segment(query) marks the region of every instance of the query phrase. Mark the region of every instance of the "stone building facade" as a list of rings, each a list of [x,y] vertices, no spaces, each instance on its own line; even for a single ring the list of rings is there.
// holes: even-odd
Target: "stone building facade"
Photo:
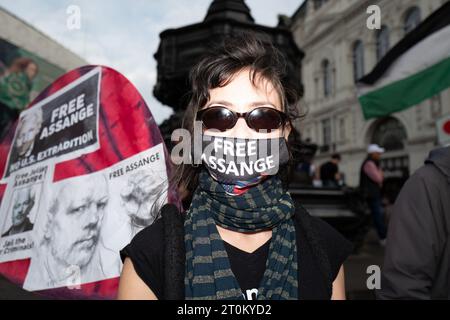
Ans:
[[[409,32],[414,32],[414,27],[442,5],[446,0],[306,0],[294,14],[291,19],[291,27],[296,43],[306,53],[302,65],[302,78],[305,92],[303,106],[309,115],[299,124],[303,139],[309,139],[320,146],[314,163],[320,164],[327,160],[333,152],[339,152],[343,158],[340,167],[345,176],[347,185],[358,186],[360,165],[366,156],[366,148],[369,143],[377,143],[384,146],[388,151],[383,156],[382,164],[387,178],[402,178],[412,173],[421,166],[429,151],[437,146],[437,130],[435,124],[437,119],[450,112],[450,90],[445,91],[421,104],[385,118],[365,121],[357,97],[355,81],[370,72],[382,56]],[[381,10],[381,30],[371,30],[365,25],[368,18],[367,8],[375,3]]]
[[[89,63],[34,27],[8,11],[0,7],[0,39],[1,39],[26,50],[53,64],[63,70],[68,71],[77,67],[88,64]]]

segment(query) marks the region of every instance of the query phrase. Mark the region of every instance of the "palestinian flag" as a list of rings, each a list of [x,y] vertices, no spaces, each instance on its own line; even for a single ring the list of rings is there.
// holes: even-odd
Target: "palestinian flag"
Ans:
[[[402,39],[397,45],[393,47],[375,67],[371,73],[359,80],[357,84],[358,96],[365,119],[380,117],[403,110],[418,104],[427,99],[450,87],[450,2],[447,2]]]

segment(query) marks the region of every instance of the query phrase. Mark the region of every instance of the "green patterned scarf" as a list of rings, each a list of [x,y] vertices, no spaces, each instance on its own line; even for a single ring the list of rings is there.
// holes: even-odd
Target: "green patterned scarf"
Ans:
[[[298,299],[298,274],[296,234],[292,217],[295,211],[294,204],[289,194],[283,189],[280,179],[276,176],[271,177],[240,195],[229,195],[220,184],[210,177],[207,172],[202,171],[199,178],[199,185],[195,193],[185,221],[186,270],[185,275],[185,299],[208,299],[212,300],[231,299],[244,299],[240,286],[232,272],[224,244],[218,232],[216,224],[230,230],[246,233],[272,229],[272,239],[270,243],[269,254],[266,264],[266,269],[258,290],[258,300],[269,300]]]

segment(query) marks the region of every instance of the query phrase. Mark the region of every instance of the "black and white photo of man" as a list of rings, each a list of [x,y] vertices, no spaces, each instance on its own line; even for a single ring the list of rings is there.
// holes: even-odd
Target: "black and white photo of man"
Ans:
[[[35,255],[33,256],[29,272],[23,288],[34,290],[67,286],[69,282],[73,282],[73,276],[72,271],[78,271],[80,278],[80,283],[96,281],[104,276],[104,272],[99,250],[100,235],[102,224],[109,198],[109,191],[107,181],[103,175],[94,174],[80,177],[75,180],[64,182],[58,184],[49,203],[47,220],[43,229],[43,233]]]
[[[34,191],[31,187],[27,187],[16,190],[13,200],[12,207],[12,215],[11,213],[12,225],[6,232],[2,234],[2,237],[11,236],[33,230],[33,224],[29,218],[30,213],[34,206],[35,202],[35,195]]]
[[[14,147],[12,155],[14,155],[10,162],[12,163],[16,162],[19,158],[25,158],[31,155],[36,139],[36,137],[39,133],[43,122],[42,109],[39,108],[33,111],[25,113],[20,117],[18,126],[16,130],[16,135],[13,148]]]

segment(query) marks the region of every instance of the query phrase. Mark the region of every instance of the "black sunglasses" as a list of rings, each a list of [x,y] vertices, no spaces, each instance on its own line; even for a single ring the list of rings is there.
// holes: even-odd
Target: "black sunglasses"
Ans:
[[[223,132],[232,128],[235,126],[239,118],[244,118],[248,126],[255,131],[265,130],[268,132],[279,128],[285,125],[288,120],[288,116],[284,113],[276,109],[269,107],[259,107],[252,110],[250,112],[240,113],[233,111],[223,106],[215,106],[198,111],[196,119],[202,121],[203,125],[206,129],[216,129]]]

